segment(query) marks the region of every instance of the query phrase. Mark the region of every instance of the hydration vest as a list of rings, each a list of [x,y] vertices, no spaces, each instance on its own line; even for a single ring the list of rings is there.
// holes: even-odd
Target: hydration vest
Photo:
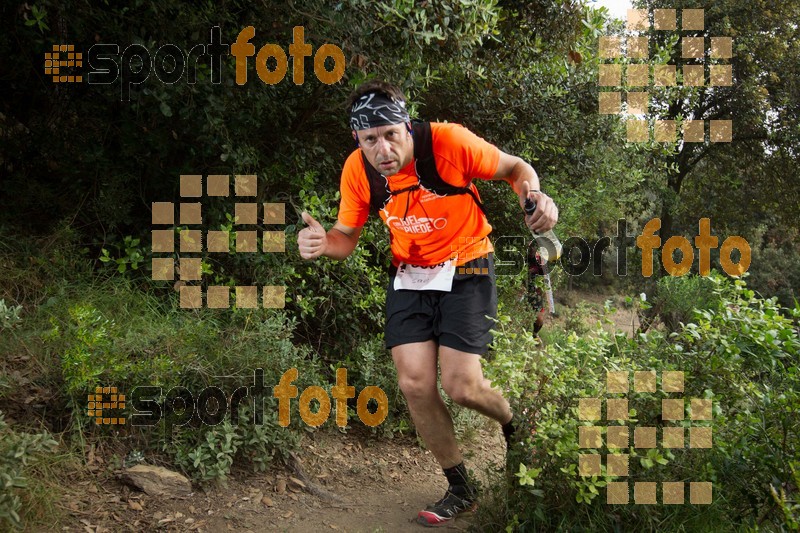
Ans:
[[[414,121],[412,125],[414,144],[415,171],[419,180],[418,184],[395,191],[389,191],[387,178],[371,165],[362,151],[362,157],[370,190],[370,214],[376,214],[384,207],[391,197],[405,192],[409,193],[422,187],[440,196],[469,194],[486,217],[484,206],[478,198],[471,184],[465,187],[458,187],[445,182],[438,173],[435,162],[430,122]]]

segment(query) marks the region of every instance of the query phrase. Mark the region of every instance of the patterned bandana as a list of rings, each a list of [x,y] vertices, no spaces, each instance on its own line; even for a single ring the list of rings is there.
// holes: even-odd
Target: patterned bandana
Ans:
[[[353,130],[357,131],[385,125],[391,125],[405,123],[410,120],[408,113],[405,108],[405,102],[393,99],[385,95],[377,93],[369,93],[360,97],[353,105],[350,112],[350,125]]]

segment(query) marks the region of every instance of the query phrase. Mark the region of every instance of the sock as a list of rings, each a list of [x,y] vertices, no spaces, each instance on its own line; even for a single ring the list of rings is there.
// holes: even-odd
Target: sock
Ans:
[[[452,492],[460,491],[462,489],[466,490],[466,488],[469,484],[467,471],[462,460],[462,462],[450,468],[443,469],[445,475],[447,479]],[[456,491],[452,490],[455,487]]]
[[[512,418],[506,423],[502,425],[502,429],[503,435],[506,441],[506,444],[509,445],[512,436],[516,430],[514,423],[514,418],[512,413]]]

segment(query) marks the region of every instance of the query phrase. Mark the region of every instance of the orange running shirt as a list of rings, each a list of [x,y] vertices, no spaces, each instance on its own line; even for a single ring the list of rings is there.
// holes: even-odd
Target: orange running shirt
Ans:
[[[391,250],[395,267],[401,262],[414,265],[427,266],[437,265],[454,257],[458,266],[494,250],[487,236],[493,229],[471,196],[467,194],[440,196],[422,188],[392,196],[380,214],[390,231]],[[432,142],[436,167],[443,181],[458,187],[470,186],[477,196],[477,190],[471,182],[472,178],[490,179],[496,173],[499,161],[499,149],[458,124],[431,123]],[[361,149],[357,148],[346,160],[341,177],[341,198],[338,216],[339,223],[351,227],[362,227],[368,218],[370,207],[370,189],[364,166]],[[388,177],[389,190],[395,191],[418,183],[413,161],[394,175]]]

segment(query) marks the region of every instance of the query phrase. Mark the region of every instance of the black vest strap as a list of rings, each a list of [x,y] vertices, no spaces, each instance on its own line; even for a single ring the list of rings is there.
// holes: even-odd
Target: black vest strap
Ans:
[[[433,152],[431,127],[429,122],[414,121],[412,125],[414,140],[414,157],[416,161],[416,172],[422,186],[438,195],[451,196],[449,195],[469,194],[481,210],[485,214],[484,208],[471,186],[463,187],[454,186],[444,181],[437,171]],[[391,196],[419,189],[419,184],[396,191],[389,191],[387,180],[368,161],[362,150],[362,157],[370,189],[370,213],[375,214],[385,206]]]

